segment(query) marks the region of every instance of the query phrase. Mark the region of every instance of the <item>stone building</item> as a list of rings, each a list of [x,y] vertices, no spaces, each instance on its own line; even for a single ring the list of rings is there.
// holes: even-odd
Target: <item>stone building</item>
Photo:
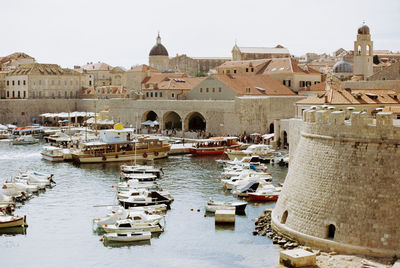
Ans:
[[[241,61],[237,61],[227,62],[217,68],[218,74],[230,74],[234,75],[238,74],[249,75],[268,75],[277,80],[281,81],[283,85],[287,86],[295,92],[312,85],[320,83],[322,79],[321,73],[309,67],[305,64],[299,64],[294,58],[274,58],[272,59],[251,60]]]
[[[297,95],[288,88],[278,81],[267,75],[258,76],[238,75],[212,75],[205,79],[191,90],[187,95],[187,100],[232,100],[238,97],[244,96],[251,97],[276,96],[293,96]]]
[[[101,86],[108,86],[112,84],[112,73],[113,67],[105,63],[99,61],[99,62],[96,63],[90,62],[85,65],[81,66],[74,66],[74,70],[82,74],[82,75],[88,77],[86,78],[87,84],[82,86],[92,87]]]
[[[308,110],[303,113],[303,119],[291,119],[289,139],[291,156],[289,170],[281,193],[272,214],[272,228],[285,236],[295,239],[301,243],[327,251],[349,254],[360,254],[390,257],[400,257],[400,231],[398,227],[400,216],[396,211],[400,205],[400,168],[400,126],[394,123],[392,113],[378,113],[375,120],[367,117],[365,113],[353,112],[347,121],[345,111]]]
[[[224,58],[214,57],[216,58],[208,57],[201,58],[199,57],[189,57],[184,54],[182,55],[177,55],[174,57],[169,59],[169,70],[174,72],[183,73],[187,74],[191,76],[201,75],[206,75],[209,71],[214,69],[222,64],[231,60],[230,58]]]
[[[234,61],[249,60],[264,59],[279,58],[286,57],[290,57],[290,54],[288,49],[280,45],[278,45],[275,47],[240,47],[235,44],[235,45],[232,50],[232,60]]]
[[[206,78],[200,77],[189,77],[185,74],[154,74],[153,76],[147,77],[143,80],[142,87],[142,92],[144,96],[144,99],[152,100],[182,100],[186,99],[186,94],[190,91],[202,81]]]
[[[160,70],[162,72],[168,71],[169,69],[169,57],[167,49],[161,44],[161,38],[159,34],[158,35],[156,40],[156,44],[151,48],[149,55],[149,66],[156,69]]]
[[[371,76],[366,79],[368,81],[387,80],[400,80],[400,62],[397,62],[393,63],[387,67],[375,73]]]
[[[81,88],[81,74],[71,69],[62,68],[56,64],[44,64],[34,63],[32,64],[21,64],[15,69],[6,74],[6,85],[5,90],[7,99],[14,98],[22,99],[35,98],[76,98]]]
[[[335,110],[346,110],[349,106],[353,110],[362,111],[366,112],[368,116],[373,116],[381,109],[392,106],[399,106],[400,102],[400,93],[390,89],[361,89],[341,88],[340,85],[331,85],[328,82],[324,91],[315,95],[311,96],[296,103],[296,115],[301,117],[304,111],[312,107],[324,105],[331,107]]]
[[[370,29],[366,24],[357,29],[357,39],[354,43],[354,75],[364,79],[372,75],[373,73],[373,43],[371,40]]]

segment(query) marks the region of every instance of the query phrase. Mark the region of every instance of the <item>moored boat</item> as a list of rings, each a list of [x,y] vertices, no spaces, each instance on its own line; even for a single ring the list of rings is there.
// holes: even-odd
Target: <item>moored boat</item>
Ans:
[[[22,145],[35,144],[39,142],[39,140],[35,138],[31,135],[24,135],[22,136],[16,137],[12,140],[12,144],[15,145]]]
[[[103,237],[105,241],[124,242],[128,242],[141,241],[150,240],[151,238],[151,232],[130,232],[128,233],[107,233],[103,235]]]
[[[226,154],[227,154],[230,160],[234,160],[235,158],[239,160],[240,160],[244,157],[249,156],[257,156],[265,158],[268,157],[272,157],[274,152],[271,145],[257,144],[256,144],[249,146],[247,149],[243,150],[234,150],[230,149],[230,148],[226,150]]]
[[[22,217],[18,216],[8,215],[2,212],[0,212],[0,228],[20,227],[27,227],[26,218],[26,216]]]
[[[223,154],[225,150],[230,149],[236,149],[240,146],[236,137],[211,137],[213,138],[196,140],[194,141],[195,145],[191,148],[189,150],[190,153],[195,156],[219,155]]]
[[[234,209],[236,214],[243,214],[245,213],[245,209],[247,205],[247,202],[222,202],[214,201],[211,199],[210,199],[205,206],[206,210],[206,211],[215,213],[216,210],[223,210],[230,209]]]
[[[131,219],[126,219],[124,220],[120,220],[118,221],[114,224],[103,224],[102,229],[107,233],[118,233],[137,232],[141,231],[144,232],[163,232],[164,230],[162,226],[158,223],[145,223],[138,225],[134,224]]]
[[[47,146],[45,147],[44,147],[41,153],[43,159],[53,162],[59,162],[64,161],[64,156],[63,149],[58,147],[51,146]]]

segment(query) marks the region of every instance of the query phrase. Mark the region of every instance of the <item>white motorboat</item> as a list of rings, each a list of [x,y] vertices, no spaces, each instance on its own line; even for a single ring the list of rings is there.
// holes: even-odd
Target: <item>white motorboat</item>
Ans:
[[[157,179],[157,176],[153,174],[149,173],[132,173],[128,174],[121,172],[121,176],[120,179],[122,180],[126,180],[135,179],[139,181],[139,182],[154,181]]]
[[[234,160],[236,158],[239,160],[246,156],[251,156],[256,155],[262,157],[271,157],[273,154],[274,150],[273,150],[271,145],[257,144],[255,144],[250,146],[245,150],[232,150],[228,149],[226,152],[230,160]]]
[[[130,180],[118,183],[117,190],[118,192],[123,191],[128,191],[134,189],[152,189],[161,190],[157,183],[158,182],[149,181],[151,182],[140,182],[136,179],[132,179]]]
[[[64,156],[63,149],[58,147],[50,146],[45,146],[42,151],[41,154],[43,159],[53,162],[60,162],[64,161]]]
[[[51,186],[52,183],[56,183],[55,182],[53,179],[53,174],[47,175],[49,174],[45,174],[35,171],[29,171],[25,173],[20,173],[18,176],[17,174],[17,178],[26,180],[31,184],[39,184],[37,185],[45,184],[45,186]]]
[[[132,196],[126,199],[120,199],[119,202],[124,208],[143,206],[155,205],[164,204],[168,206],[174,201],[173,197],[169,194],[164,195],[158,191],[150,190],[149,192],[148,190],[146,195]]]
[[[107,233],[119,233],[136,232],[140,231],[151,232],[151,233],[156,232],[163,232],[164,230],[162,226],[158,223],[154,224],[155,223],[145,223],[138,225],[134,223],[131,219],[126,219],[122,220],[118,220],[115,224],[103,224],[102,229]]]
[[[137,211],[125,209],[123,207],[119,207],[118,210],[114,210],[103,218],[94,219],[93,222],[95,224],[96,228],[102,229],[105,224],[109,225],[112,224],[116,224],[117,221],[122,220],[128,219],[132,220],[132,224],[137,225],[141,225],[150,223],[154,223],[155,224],[160,222],[164,217],[165,216],[157,215],[151,215],[147,214],[143,211]]]
[[[160,168],[155,168],[154,166],[148,165],[121,165],[121,171],[126,174],[139,173],[147,173],[155,175],[159,178],[161,177],[161,173],[163,173],[163,170]]]
[[[3,189],[7,189],[18,192],[30,193],[35,193],[39,191],[39,186],[35,185],[30,185],[26,183],[26,181],[15,179],[9,179],[5,181],[3,185]]]
[[[215,213],[216,210],[231,210],[229,209],[235,210],[235,213],[238,214],[243,214],[245,213],[245,209],[247,205],[247,202],[222,202],[214,201],[211,199],[210,199],[205,206],[206,211]]]
[[[126,233],[107,233],[103,235],[104,241],[123,242],[145,241],[151,239],[151,232],[130,232]]]
[[[39,142],[39,140],[35,138],[31,135],[22,135],[24,136],[17,137],[12,140],[12,144],[15,145],[23,145],[34,144]]]
[[[228,190],[232,190],[236,185],[238,187],[247,185],[250,182],[258,182],[262,184],[272,181],[272,176],[268,175],[261,175],[252,173],[248,174],[244,173],[243,174],[239,176],[235,176],[228,179],[224,179],[222,180],[224,188]]]

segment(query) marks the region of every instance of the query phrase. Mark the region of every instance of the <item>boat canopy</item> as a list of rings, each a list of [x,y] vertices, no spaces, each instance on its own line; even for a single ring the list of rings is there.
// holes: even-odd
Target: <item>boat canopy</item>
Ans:
[[[246,185],[246,186],[241,189],[240,190],[241,194],[242,193],[249,191],[249,190],[256,191],[259,185],[259,182],[250,182],[250,183]]]

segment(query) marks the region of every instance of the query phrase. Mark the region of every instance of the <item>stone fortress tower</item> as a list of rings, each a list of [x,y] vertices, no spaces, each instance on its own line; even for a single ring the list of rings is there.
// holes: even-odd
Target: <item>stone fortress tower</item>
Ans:
[[[369,76],[373,75],[373,42],[371,41],[370,30],[368,26],[364,24],[357,30],[357,39],[354,43],[354,75],[364,79]]]
[[[295,239],[304,244],[325,250],[351,254],[363,254],[377,256],[400,256],[400,126],[394,126],[392,113],[377,113],[376,122],[371,118],[367,118],[365,113],[355,112],[332,111],[322,110],[306,110],[302,119],[292,119],[290,128],[298,132],[298,139],[291,140],[291,162],[282,192],[272,213],[272,227],[276,232]],[[351,120],[344,120],[349,116]]]
[[[156,44],[151,48],[149,55],[149,65],[152,67],[157,69],[162,72],[168,71],[169,67],[169,57],[167,49],[161,44],[161,38],[159,34],[158,35],[156,40]]]

